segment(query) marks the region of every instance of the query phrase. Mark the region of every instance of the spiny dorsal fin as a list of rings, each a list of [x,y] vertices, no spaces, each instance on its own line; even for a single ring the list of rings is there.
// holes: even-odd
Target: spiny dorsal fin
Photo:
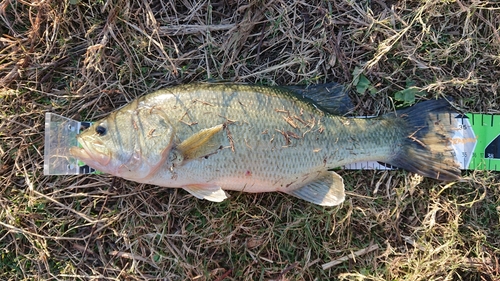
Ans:
[[[353,107],[351,100],[347,94],[346,90],[341,84],[333,83],[327,83],[325,84],[321,84],[306,86],[284,86],[284,88],[291,90],[300,96],[311,100],[317,105],[323,109],[334,115],[343,115],[348,114]]]
[[[336,173],[332,171],[324,171],[315,179],[311,182],[300,188],[295,190],[289,191],[287,193],[296,197],[318,205],[325,206],[334,206],[338,205],[343,202],[345,198],[344,189],[344,185],[342,177]]]

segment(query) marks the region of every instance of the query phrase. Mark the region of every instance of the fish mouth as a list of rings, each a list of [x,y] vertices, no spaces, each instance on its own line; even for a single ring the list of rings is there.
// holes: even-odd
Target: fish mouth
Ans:
[[[111,156],[109,150],[105,148],[105,147],[101,141],[93,139],[89,140],[86,140],[78,136],[77,137],[78,142],[82,147],[70,147],[70,154],[75,157],[79,160],[92,167],[101,170],[111,162]]]

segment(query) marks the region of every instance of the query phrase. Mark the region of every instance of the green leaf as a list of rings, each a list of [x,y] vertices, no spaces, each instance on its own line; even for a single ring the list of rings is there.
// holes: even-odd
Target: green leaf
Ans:
[[[360,74],[358,83],[356,85],[356,91],[360,94],[364,94],[371,86],[371,82],[362,74]]]
[[[395,100],[402,102],[403,102],[404,105],[411,105],[415,103],[415,95],[421,92],[419,88],[415,87],[409,87],[409,88],[396,92],[394,96]]]
[[[353,77],[353,83],[356,87],[356,92],[360,94],[365,94],[368,90],[370,94],[375,95],[377,91],[375,87],[372,85],[370,80],[363,74],[362,73],[363,69],[356,66],[352,73]]]

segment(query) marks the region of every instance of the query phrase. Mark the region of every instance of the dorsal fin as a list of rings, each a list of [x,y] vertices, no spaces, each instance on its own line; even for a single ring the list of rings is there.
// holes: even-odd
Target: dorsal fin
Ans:
[[[306,85],[292,85],[280,86],[278,87],[286,90],[305,100],[309,100],[314,104],[329,113],[335,115],[348,115],[354,107],[343,85],[333,82],[328,83],[304,86]],[[214,80],[212,79],[205,82],[209,84],[231,84],[224,80]],[[247,85],[246,83],[241,85]]]
[[[306,86],[284,86],[283,88],[293,91],[294,93],[303,98],[311,100],[314,104],[320,107],[331,114],[338,115],[344,115],[348,114],[353,107],[351,100],[348,95],[344,87],[340,84],[335,83],[331,83],[321,84]]]

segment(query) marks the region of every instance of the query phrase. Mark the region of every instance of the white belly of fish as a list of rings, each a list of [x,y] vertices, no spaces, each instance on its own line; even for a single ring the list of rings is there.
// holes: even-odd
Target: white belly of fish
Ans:
[[[303,148],[278,148],[274,150],[248,151],[244,150],[232,152],[230,148],[222,150],[218,153],[205,158],[192,160],[181,167],[164,167],[163,171],[157,173],[148,183],[168,187],[183,187],[193,185],[220,186],[223,190],[233,190],[253,193],[283,191],[283,192],[300,187],[311,180],[319,172],[325,168],[319,158],[306,155]]]

